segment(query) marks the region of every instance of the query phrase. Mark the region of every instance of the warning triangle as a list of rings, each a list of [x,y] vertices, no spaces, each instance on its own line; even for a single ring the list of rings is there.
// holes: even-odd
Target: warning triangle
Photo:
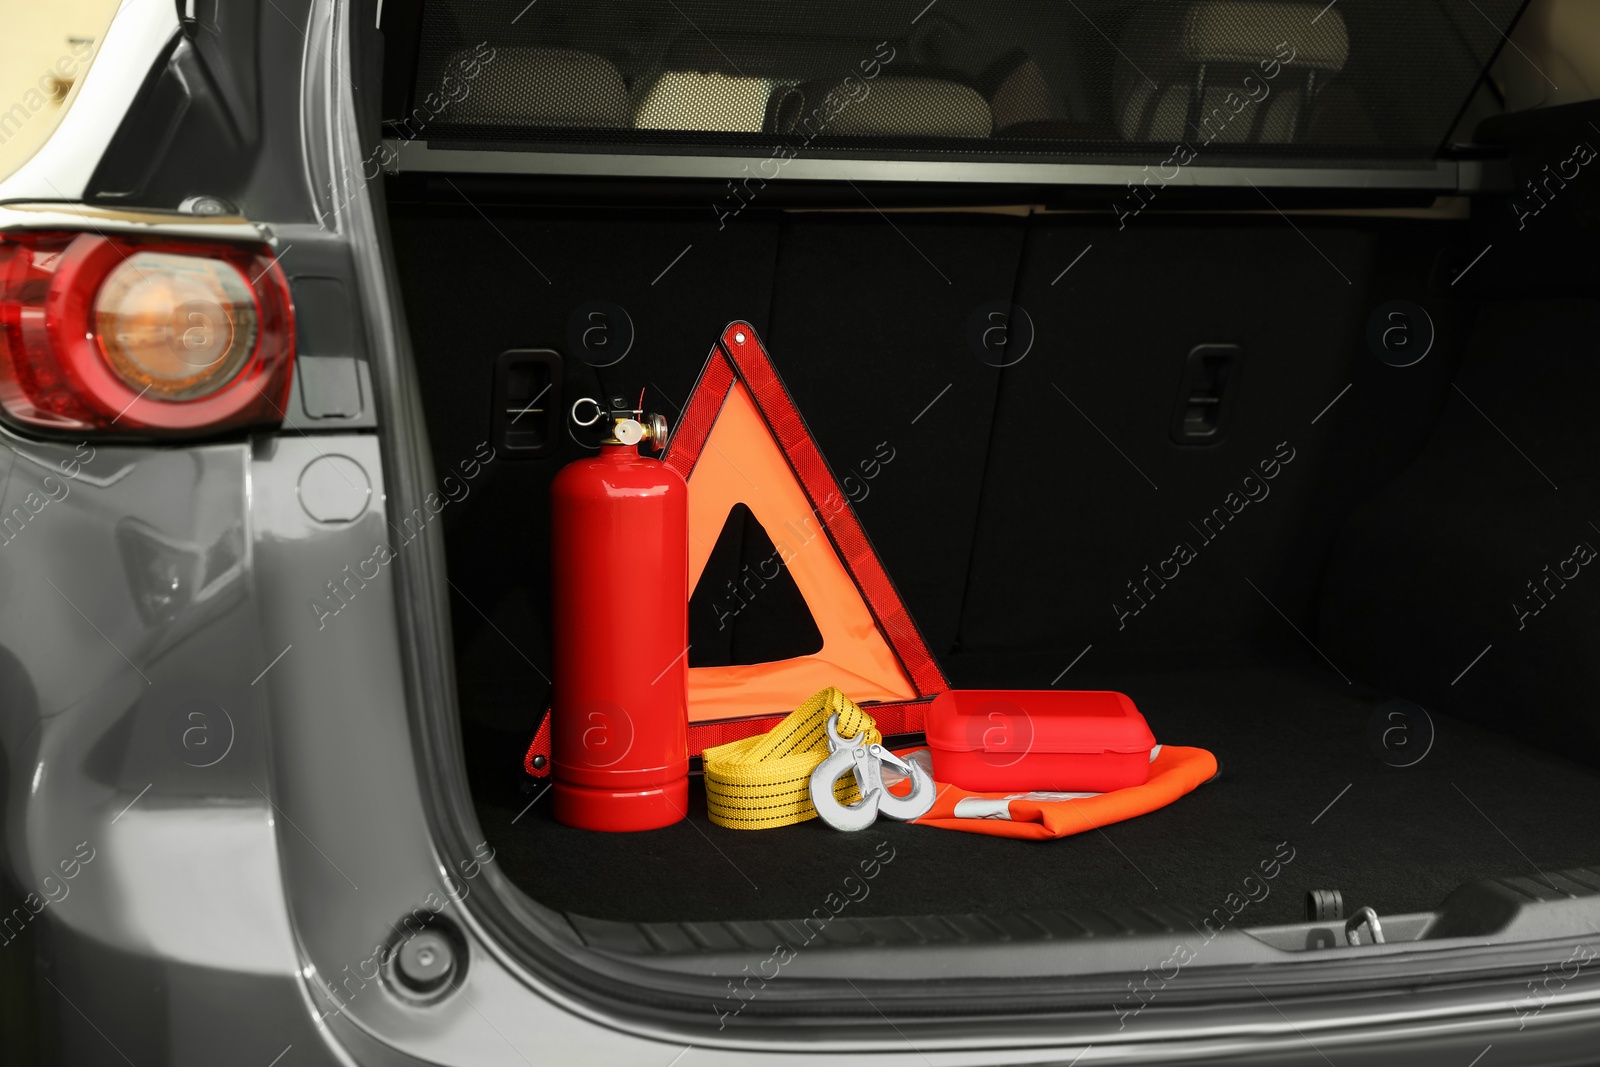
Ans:
[[[929,698],[948,687],[839,486],[751,326],[734,321],[711,352],[662,460],[689,484],[690,588],[697,586],[730,512],[744,504],[773,541],[776,556],[744,574],[751,594],[782,565],[789,572],[821,634],[823,646],[814,653],[764,663],[689,668],[689,721],[696,724],[784,714],[811,693],[835,685],[857,702],[906,702]]]

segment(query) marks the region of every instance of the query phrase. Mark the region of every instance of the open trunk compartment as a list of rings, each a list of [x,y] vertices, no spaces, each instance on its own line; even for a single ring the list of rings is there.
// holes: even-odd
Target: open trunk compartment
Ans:
[[[1462,883],[1493,878],[1514,898],[1582,898],[1600,886],[1600,810],[1598,678],[1586,651],[1600,626],[1600,599],[1579,576],[1532,588],[1600,535],[1581,505],[1593,495],[1592,345],[1600,302],[1530,287],[1514,256],[1477,265],[1473,289],[1450,284],[1472,253],[1462,212],[1449,207],[1382,217],[1256,214],[1149,216],[1122,228],[1100,216],[1022,210],[927,212],[750,210],[719,232],[701,209],[544,206],[526,183],[464,178],[396,184],[389,219],[437,473],[493,444],[496,456],[444,512],[459,695],[473,802],[504,871],[531,897],[593,932],[595,923],[778,922],[806,917],[880,844],[895,856],[850,917],[980,916],[1098,911],[1113,930],[1200,920],[1221,908],[1238,929],[1300,921],[1308,889],[1340,889],[1348,912],[1369,905],[1381,915],[1435,910]],[[1161,743],[1203,746],[1219,756],[1220,778],[1154,814],[1064,840],[1034,844],[890,823],[848,836],[816,823],[739,833],[709,824],[697,782],[687,822],[649,834],[603,835],[559,827],[518,768],[549,689],[548,483],[581,450],[561,421],[573,398],[645,391],[662,411],[682,405],[720,328],[737,318],[755,325],[830,464],[842,472],[887,440],[896,452],[855,508],[920,628],[954,686],[1114,688],[1133,696]],[[494,371],[504,352],[537,348],[564,354],[551,454],[522,459],[495,440]],[[1189,354],[1201,346],[1236,346],[1220,432],[1208,445],[1182,442]],[[973,315],[998,298],[1027,309],[1033,345],[1022,361],[997,369],[968,343]],[[1427,307],[1426,357],[1401,368],[1369,343],[1383,304],[1401,298]],[[582,312],[599,300],[626,312],[632,347],[620,362],[598,369],[582,359]],[[778,609],[709,655],[733,657],[788,632]],[[1175,579],[1148,585],[1150,569],[1186,540],[1200,551]],[[1394,699],[1426,707],[1401,738],[1387,732]],[[1263,892],[1244,883],[1285,848],[1293,854]],[[1492,933],[1494,909],[1480,909],[1450,934]],[[1276,457],[1276,477],[1244,482]]]

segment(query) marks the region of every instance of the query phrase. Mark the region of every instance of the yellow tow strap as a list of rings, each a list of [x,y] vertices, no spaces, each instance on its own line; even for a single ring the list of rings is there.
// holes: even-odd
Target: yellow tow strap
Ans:
[[[808,698],[771,731],[703,750],[703,773],[710,820],[730,829],[765,829],[795,824],[818,817],[809,795],[809,780],[813,771],[829,754],[826,724],[832,714],[839,714],[838,735],[849,738],[864,730],[869,744],[881,743],[882,738],[872,717],[832,686]],[[853,775],[847,774],[836,781],[833,792],[842,805],[860,800]]]

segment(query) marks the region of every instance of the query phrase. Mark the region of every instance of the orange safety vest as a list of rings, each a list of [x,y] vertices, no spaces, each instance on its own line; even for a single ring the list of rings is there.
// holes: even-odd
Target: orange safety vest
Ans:
[[[1212,753],[1199,747],[1161,746],[1151,763],[1149,779],[1143,784],[1098,794],[1077,794],[1042,792],[1012,793],[975,793],[941,783],[932,809],[913,823],[961,831],[1032,840],[1044,840],[1065,837],[1139,816],[1165,806],[1217,776],[1218,764]],[[904,758],[916,756],[917,749],[896,753]]]

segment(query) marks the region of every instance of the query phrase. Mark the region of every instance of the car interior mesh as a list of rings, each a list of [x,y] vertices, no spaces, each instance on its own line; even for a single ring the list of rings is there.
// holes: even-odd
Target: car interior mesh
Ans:
[[[397,136],[432,142],[620,150],[763,152],[774,159],[769,178],[794,156],[861,155],[888,158],[1145,161],[1169,169],[1218,158],[1416,161],[1436,156],[1522,5],[1522,0],[1309,0],[1077,0],[1056,4],[1002,0],[914,0],[864,4],[828,0],[780,5],[706,0],[630,0],[596,5],[566,0],[427,0],[409,111],[390,120]]]

